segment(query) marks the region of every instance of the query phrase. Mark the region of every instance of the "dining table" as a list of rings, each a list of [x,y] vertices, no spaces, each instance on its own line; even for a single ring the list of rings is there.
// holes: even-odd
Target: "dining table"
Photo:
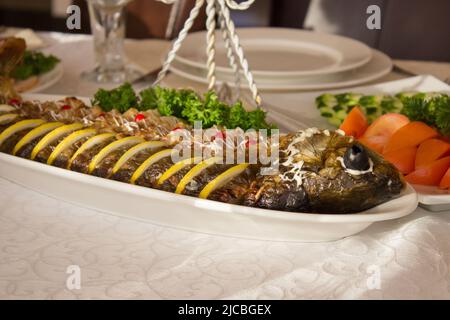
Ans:
[[[104,213],[56,199],[0,178],[0,299],[450,299],[450,211],[431,212],[419,207],[411,214],[400,219],[378,222],[356,235],[336,241],[315,243],[268,241],[236,238],[177,229]],[[41,32],[48,45],[42,50],[60,57],[64,72],[62,77],[57,83],[39,93],[55,95],[90,97],[101,87],[107,86],[80,80],[81,72],[92,69],[95,63],[92,39],[90,35]],[[140,40],[126,39],[125,46],[128,60],[144,71],[149,71],[159,68],[170,45],[170,41],[152,39]],[[400,60],[394,60],[395,70],[372,83],[379,83],[409,77],[415,74],[431,74],[444,81],[450,77],[450,63]],[[282,104],[287,108],[302,108],[296,105],[286,105],[305,92],[262,92],[263,100]],[[189,87],[203,92],[208,88],[169,73],[162,85],[174,87]],[[79,287],[67,285],[74,265],[80,272]],[[146,87],[151,83],[137,83],[136,87]],[[148,203],[148,215],[152,214],[152,204]]]

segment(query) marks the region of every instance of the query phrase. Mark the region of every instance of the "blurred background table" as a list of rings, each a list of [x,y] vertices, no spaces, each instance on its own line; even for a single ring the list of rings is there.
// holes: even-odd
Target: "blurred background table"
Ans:
[[[54,94],[61,94],[83,96],[91,96],[101,87],[111,87],[107,85],[102,85],[81,81],[79,77],[82,71],[88,70],[94,67],[95,63],[91,39],[90,35],[79,35],[59,33],[49,33],[45,32],[41,34],[51,46],[43,51],[54,54],[62,59],[62,63],[64,67],[64,74],[62,79],[55,85],[43,91],[43,93]],[[150,71],[160,67],[165,54],[170,47],[171,42],[167,40],[154,39],[148,40],[140,40],[126,39],[125,46],[126,53],[130,61],[135,64],[144,71]],[[405,60],[395,59],[394,64],[402,70],[395,69],[388,75],[370,83],[378,83],[405,78],[409,76],[422,74],[429,74],[434,76],[443,81],[449,80],[450,76],[450,63],[444,62],[423,61]],[[187,85],[199,91],[205,91],[208,89],[204,85],[194,82],[181,78],[173,74],[169,74],[165,81],[165,84],[173,87],[184,87]],[[275,92],[263,93],[263,96],[277,96]],[[148,83],[138,83],[137,88],[148,86]]]
[[[0,299],[42,298],[47,299],[98,299],[107,298],[194,299],[207,298],[294,299],[298,298],[381,299],[450,298],[450,213],[431,213],[419,208],[412,215],[398,220],[376,223],[358,235],[332,243],[288,243],[245,240],[182,231],[117,217],[87,209],[50,198],[0,178]],[[80,81],[79,74],[85,69],[92,68],[94,61],[88,35],[45,34],[53,39],[53,44],[46,50],[61,57],[64,65],[64,77],[58,83],[47,89],[44,93],[85,96],[92,96],[99,86]],[[158,66],[170,42],[159,40],[129,40],[126,45],[129,59],[148,71]],[[411,72],[430,73],[442,78],[450,74],[450,64],[396,61]],[[81,269],[81,290],[69,290],[66,286],[68,265],[78,265]],[[172,75],[166,81],[167,85],[200,87]],[[380,287],[370,287],[374,269],[379,271]],[[402,78],[404,74],[393,72],[378,82]],[[282,94],[271,93],[262,95],[276,101]]]

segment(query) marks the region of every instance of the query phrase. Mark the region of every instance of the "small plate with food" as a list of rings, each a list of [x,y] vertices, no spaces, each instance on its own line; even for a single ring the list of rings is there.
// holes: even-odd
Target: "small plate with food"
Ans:
[[[6,38],[0,38],[0,76],[2,88],[4,92],[8,91],[10,95],[14,95],[13,92],[33,92],[40,91],[52,85],[62,77],[63,69],[58,58],[50,54],[48,55],[42,52],[27,49],[25,40],[21,38],[8,37]]]
[[[27,50],[24,54],[23,61],[12,71],[11,76],[14,80],[14,87],[17,92],[39,92],[53,85],[63,77],[63,68],[58,58],[52,55],[48,55],[39,51],[33,51]]]
[[[303,107],[299,118],[304,122],[313,122],[319,126],[327,125],[331,128],[339,128],[365,146],[381,155],[395,166],[404,176],[406,181],[414,186],[418,192],[421,206],[433,211],[441,211],[450,210],[450,95],[450,87],[446,84],[431,76],[417,77],[343,91],[336,91],[319,94],[315,93],[296,96],[297,103]],[[287,116],[291,115],[293,110],[284,110]]]

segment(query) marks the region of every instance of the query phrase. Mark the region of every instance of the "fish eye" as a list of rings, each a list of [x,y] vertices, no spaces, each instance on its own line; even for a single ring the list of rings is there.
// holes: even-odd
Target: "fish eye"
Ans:
[[[348,148],[343,158],[344,163],[346,168],[354,170],[362,171],[370,169],[370,159],[368,154],[365,148],[358,144],[355,144]]]

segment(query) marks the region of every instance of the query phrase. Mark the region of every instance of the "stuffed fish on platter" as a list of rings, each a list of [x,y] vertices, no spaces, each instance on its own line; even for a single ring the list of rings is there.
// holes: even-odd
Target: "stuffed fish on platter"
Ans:
[[[0,109],[0,151],[20,157],[71,170],[100,177],[185,195],[252,207],[298,212],[331,213],[353,213],[368,209],[398,196],[405,186],[402,176],[393,166],[378,155],[339,131],[330,131],[313,128],[279,136],[279,166],[277,171],[271,174],[261,174],[261,169],[265,166],[260,163],[228,163],[221,156],[213,155],[208,158],[188,157],[177,162],[172,156],[175,144],[171,135],[185,125],[175,117],[160,117],[153,110],[142,112],[130,109],[124,115],[116,111],[104,112],[95,107],[91,108],[75,98],[67,98],[62,101],[41,103],[17,101],[13,104],[1,104]]]
[[[395,167],[342,132],[312,128],[261,140],[258,130],[253,147],[251,139],[232,147],[232,155],[244,150],[243,161],[225,159],[224,154],[213,148],[221,139],[227,147],[230,133],[219,127],[215,140],[200,143],[192,138],[193,129],[184,121],[174,116],[164,116],[156,109],[141,111],[131,108],[122,113],[115,109],[107,111],[98,106],[91,107],[76,98],[68,98],[58,101],[24,101],[14,91],[8,78],[9,73],[20,60],[24,50],[23,43],[13,38],[0,41],[0,152],[81,173],[188,196],[251,207],[296,212],[319,213],[349,213],[360,212],[388,201],[400,195],[405,188],[405,182]],[[184,159],[177,159],[174,155],[180,140],[174,137],[181,129],[188,138],[184,143],[200,149],[200,154],[184,154]],[[277,151],[275,155],[276,170],[260,160],[250,161],[250,149],[257,150],[258,154],[264,149],[272,150],[275,145]],[[254,113],[255,119],[262,114]],[[225,109],[222,105],[216,111]]]

